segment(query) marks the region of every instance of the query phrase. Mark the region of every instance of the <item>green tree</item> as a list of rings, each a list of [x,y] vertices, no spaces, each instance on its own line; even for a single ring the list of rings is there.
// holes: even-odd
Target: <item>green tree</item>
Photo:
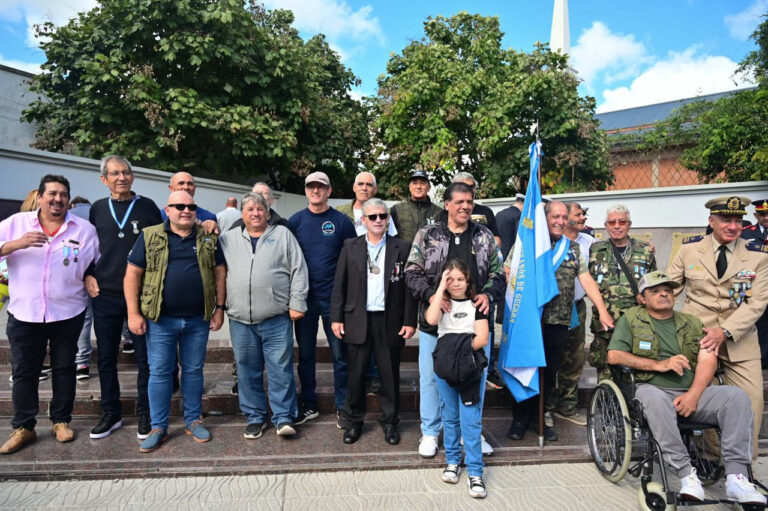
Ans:
[[[47,59],[42,74],[34,78],[33,89],[44,98],[32,104],[24,115],[25,120],[38,123],[37,148],[100,158],[105,153],[123,153],[138,164],[167,171],[185,170],[208,176],[249,176],[269,174],[276,185],[296,185],[309,171],[324,170],[335,180],[347,181],[370,156],[367,109],[349,96],[350,87],[359,82],[352,72],[342,65],[321,34],[304,42],[292,26],[293,13],[282,10],[267,10],[252,1],[245,5],[241,0],[141,0],[102,0],[99,6],[59,27],[47,23],[37,27]]]
[[[689,103],[677,109],[666,119],[651,130],[642,134],[611,138],[611,145],[630,145],[648,153],[672,146],[684,147],[679,161],[687,168],[695,171],[704,182],[726,181],[735,182],[768,179],[768,20],[763,20],[751,37],[757,44],[757,49],[750,52],[740,63],[739,72],[745,76],[749,76],[758,84],[757,88],[740,91],[713,101],[700,100]]]
[[[431,172],[436,183],[445,185],[456,171],[470,171],[480,183],[480,196],[506,196],[523,187],[529,171],[528,148],[533,139],[529,130],[537,121],[545,155],[543,185],[547,191],[603,189],[610,180],[605,139],[594,118],[595,100],[577,95],[578,80],[568,69],[566,55],[550,52],[547,46],[539,44],[529,53],[502,48],[498,18],[461,13],[451,17],[428,18],[424,25],[425,37],[408,45],[398,54],[391,56],[384,75],[380,77],[377,97],[372,99],[372,108],[377,117],[373,124],[375,136],[384,156],[376,175],[391,196],[405,196],[408,170],[421,167]]]

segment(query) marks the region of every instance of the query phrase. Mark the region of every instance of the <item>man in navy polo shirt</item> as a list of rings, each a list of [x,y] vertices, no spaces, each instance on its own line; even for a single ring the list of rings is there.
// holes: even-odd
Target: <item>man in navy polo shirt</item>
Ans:
[[[308,207],[294,214],[288,221],[289,227],[298,241],[306,260],[309,278],[309,290],[306,315],[297,321],[295,329],[299,352],[298,372],[301,389],[299,397],[299,413],[295,425],[319,417],[316,392],[315,357],[319,317],[323,318],[323,325],[333,357],[334,379],[334,399],[337,415],[343,407],[347,392],[347,355],[345,346],[332,332],[330,317],[330,302],[338,258],[345,240],[357,237],[355,227],[347,216],[330,207],[328,200],[332,190],[328,176],[322,172],[314,172],[305,178],[305,191],[308,201]]]

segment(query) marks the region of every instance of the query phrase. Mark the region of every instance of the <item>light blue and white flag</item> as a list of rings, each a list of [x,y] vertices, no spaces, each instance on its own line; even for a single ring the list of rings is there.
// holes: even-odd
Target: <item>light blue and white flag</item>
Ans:
[[[510,282],[507,288],[502,338],[499,357],[502,377],[510,391],[518,402],[531,397],[539,393],[539,368],[546,366],[541,327],[542,308],[559,293],[555,276],[554,260],[560,262],[568,249],[561,243],[554,247],[558,257],[554,257],[538,180],[541,157],[541,144],[537,142],[530,145],[530,176],[510,268]],[[563,236],[560,241],[567,238]]]

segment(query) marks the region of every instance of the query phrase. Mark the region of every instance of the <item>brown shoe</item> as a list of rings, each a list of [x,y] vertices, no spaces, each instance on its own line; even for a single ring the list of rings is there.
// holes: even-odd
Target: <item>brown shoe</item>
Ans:
[[[53,425],[53,432],[55,436],[57,441],[63,443],[69,442],[74,440],[75,435],[73,430],[69,427],[68,423],[62,423],[57,423]]]
[[[0,454],[10,454],[19,450],[24,446],[33,442],[36,440],[36,433],[32,430],[28,430],[23,427],[19,427],[12,433],[10,437],[0,448]]]

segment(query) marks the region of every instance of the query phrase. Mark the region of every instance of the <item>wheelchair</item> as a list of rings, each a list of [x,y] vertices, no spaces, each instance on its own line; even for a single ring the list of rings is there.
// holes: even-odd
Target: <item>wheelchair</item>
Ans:
[[[735,510],[752,511],[767,509],[762,505],[741,504],[728,500],[688,501],[670,488],[660,446],[653,437],[644,415],[641,403],[634,399],[635,381],[632,369],[625,366],[611,366],[612,380],[604,380],[598,383],[591,396],[587,412],[587,442],[594,462],[601,474],[608,480],[615,483],[623,479],[627,473],[641,478],[641,487],[638,491],[639,507],[645,511],[673,511],[679,506],[697,506],[723,503],[733,505]],[[719,446],[720,432],[718,426],[691,422],[678,416],[678,424],[683,442],[688,450],[692,464],[703,486],[711,485],[721,478],[724,471],[719,459],[715,459],[706,451],[704,440],[705,431],[710,430],[717,435]],[[659,464],[661,483],[652,481],[654,462]],[[768,489],[754,479],[750,465],[748,476],[750,481],[767,494]],[[716,376],[722,385],[722,373],[719,369]]]

